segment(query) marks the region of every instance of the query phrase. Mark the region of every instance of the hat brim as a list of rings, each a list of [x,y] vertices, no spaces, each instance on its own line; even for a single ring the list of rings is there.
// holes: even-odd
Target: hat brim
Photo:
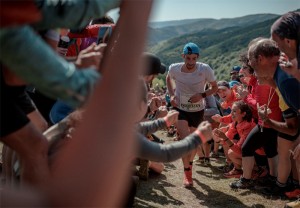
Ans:
[[[225,90],[230,88],[226,87],[228,86],[218,86],[218,89],[225,89]]]

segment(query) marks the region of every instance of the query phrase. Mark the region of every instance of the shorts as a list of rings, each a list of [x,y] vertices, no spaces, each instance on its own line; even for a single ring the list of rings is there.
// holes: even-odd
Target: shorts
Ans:
[[[197,128],[202,121],[203,121],[204,117],[204,109],[200,111],[194,112],[188,112],[181,110],[177,108],[172,108],[175,110],[179,112],[178,120],[184,120],[188,122],[188,126]]]
[[[0,114],[1,118],[0,123],[0,137],[6,136],[20,129],[29,123],[29,118],[28,120],[27,115],[35,110],[35,106],[29,97],[25,92],[25,86],[10,86],[6,85],[2,75],[2,71],[0,72],[1,80],[1,102],[0,107],[1,111]]]
[[[256,125],[250,132],[247,137],[242,146],[242,155],[243,157],[247,157],[254,156],[255,151],[260,148],[263,147],[266,154],[268,158],[272,158],[277,155],[277,140],[278,132],[275,130],[271,128],[263,128],[263,131],[261,131],[261,127],[260,125]]]
[[[264,166],[268,167],[268,159],[266,155],[260,155],[255,152],[254,155],[255,161],[258,166]]]
[[[295,118],[297,117],[298,119],[298,130],[297,134],[293,136],[280,132],[279,131],[278,136],[286,140],[291,141],[295,141],[298,137],[300,133],[300,116],[296,114],[298,113],[296,112],[289,108],[289,109],[285,110],[287,111],[282,112],[284,118],[286,119]]]

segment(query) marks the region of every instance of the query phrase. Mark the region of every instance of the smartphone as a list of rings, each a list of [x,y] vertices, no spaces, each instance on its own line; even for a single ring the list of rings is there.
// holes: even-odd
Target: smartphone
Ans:
[[[104,25],[100,27],[98,33],[97,44],[103,43],[107,43],[110,37],[111,37],[112,31],[112,26],[110,25]]]

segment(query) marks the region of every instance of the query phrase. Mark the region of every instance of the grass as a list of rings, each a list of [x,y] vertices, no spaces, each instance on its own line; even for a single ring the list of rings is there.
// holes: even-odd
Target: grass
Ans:
[[[223,165],[224,161],[224,157],[217,160],[212,158],[210,167],[204,167],[197,163],[193,165],[194,188],[187,189],[182,186],[183,174],[183,168],[181,160],[174,161],[174,162],[165,164],[165,169],[162,174],[150,174],[148,181],[140,181],[135,202],[135,207],[162,207],[166,208],[181,207],[192,207],[235,208],[266,208],[283,207],[289,200],[272,197],[266,197],[257,190],[233,190],[229,187],[229,183],[237,179],[226,179],[216,167]],[[166,143],[173,142],[171,138],[166,137],[166,132],[161,131],[157,133],[158,136],[166,141]]]

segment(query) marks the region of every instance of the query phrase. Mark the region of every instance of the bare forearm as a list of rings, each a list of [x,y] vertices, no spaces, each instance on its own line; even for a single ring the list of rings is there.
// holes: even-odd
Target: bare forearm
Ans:
[[[278,122],[271,119],[268,119],[264,122],[272,128],[282,133],[289,134],[287,135],[295,136],[297,133],[297,127],[293,125],[289,125],[285,122]]]
[[[170,96],[174,96],[174,90],[171,82],[171,78],[168,76],[167,75],[166,82],[168,91]]]
[[[207,96],[212,95],[217,92],[217,88],[218,90],[217,86],[212,86],[212,87],[205,91],[206,95]]]

